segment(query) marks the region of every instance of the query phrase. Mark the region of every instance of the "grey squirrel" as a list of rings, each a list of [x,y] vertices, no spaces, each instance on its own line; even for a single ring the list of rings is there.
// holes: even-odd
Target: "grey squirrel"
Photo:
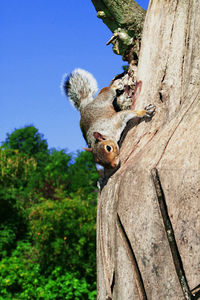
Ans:
[[[94,157],[94,161],[105,168],[116,168],[120,164],[119,153],[119,147],[118,143],[121,135],[128,121],[135,118],[142,118],[144,117],[151,118],[155,111],[155,106],[149,105],[143,110],[139,111],[131,110],[126,110],[117,112],[114,108],[113,103],[116,97],[116,92],[118,87],[114,82],[111,86],[103,88],[99,93],[95,99],[94,96],[98,89],[97,83],[93,75],[86,71],[81,69],[75,69],[70,75],[66,75],[63,80],[62,85],[65,93],[74,106],[79,110],[81,115],[80,126],[84,137],[88,145],[88,148],[83,148],[84,150],[92,152]],[[141,88],[141,81],[136,86],[136,95]]]

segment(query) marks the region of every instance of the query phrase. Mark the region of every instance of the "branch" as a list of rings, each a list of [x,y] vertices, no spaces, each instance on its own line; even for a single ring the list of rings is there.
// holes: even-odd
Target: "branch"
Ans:
[[[97,12],[97,16],[102,19],[107,26],[113,33],[112,37],[107,44],[113,43],[113,50],[117,55],[122,55],[124,60],[131,62],[133,60],[137,60],[143,25],[145,17],[146,11],[141,7],[133,0],[91,0]]]

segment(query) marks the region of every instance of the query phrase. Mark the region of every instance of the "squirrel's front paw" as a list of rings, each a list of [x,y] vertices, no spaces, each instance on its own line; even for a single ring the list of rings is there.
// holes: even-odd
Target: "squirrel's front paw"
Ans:
[[[146,113],[146,115],[144,116],[148,117],[152,117],[155,113],[156,107],[153,105],[150,104],[145,107]]]

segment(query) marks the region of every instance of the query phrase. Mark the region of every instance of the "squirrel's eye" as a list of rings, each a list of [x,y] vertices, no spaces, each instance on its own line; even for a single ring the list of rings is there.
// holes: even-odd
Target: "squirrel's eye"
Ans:
[[[105,147],[108,152],[111,152],[112,151],[112,147],[108,145],[105,146],[107,147]]]

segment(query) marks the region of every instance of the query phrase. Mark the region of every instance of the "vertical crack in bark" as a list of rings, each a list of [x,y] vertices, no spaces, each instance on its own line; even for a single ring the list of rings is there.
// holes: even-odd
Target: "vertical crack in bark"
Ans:
[[[178,4],[179,0],[177,0],[176,5],[174,12],[174,17],[171,30],[170,37],[170,46],[171,44],[171,40],[173,35],[174,25],[176,17],[177,7],[178,9]]]
[[[185,55],[182,56],[181,71],[181,96],[183,96],[183,77],[184,67],[185,59]],[[180,97],[180,103],[179,103],[181,107],[182,101],[182,97]]]
[[[115,284],[115,270],[113,273],[113,276],[111,284],[111,292],[113,295],[113,292]]]
[[[186,22],[185,31],[184,48],[184,52],[182,57],[181,70],[181,97],[182,95],[183,97],[184,79],[184,67],[186,58],[186,54],[188,46],[189,32],[190,31],[189,29],[191,21],[191,5],[190,0],[188,2],[188,6]],[[182,103],[182,97],[180,99],[180,107]]]
[[[118,213],[117,214],[117,227],[118,229],[125,246],[129,259],[130,259],[133,270],[134,277],[136,282],[137,290],[138,288],[139,299],[142,300],[148,300],[144,286],[143,280],[140,272],[136,258],[133,250],[129,239],[122,223]]]
[[[182,290],[186,300],[194,299],[189,289],[188,283],[185,274],[181,258],[176,241],[173,229],[170,218],[169,216],[164,193],[159,176],[158,171],[155,167],[151,172],[153,181],[155,188],[160,209],[165,229],[169,244],[175,268]]]

